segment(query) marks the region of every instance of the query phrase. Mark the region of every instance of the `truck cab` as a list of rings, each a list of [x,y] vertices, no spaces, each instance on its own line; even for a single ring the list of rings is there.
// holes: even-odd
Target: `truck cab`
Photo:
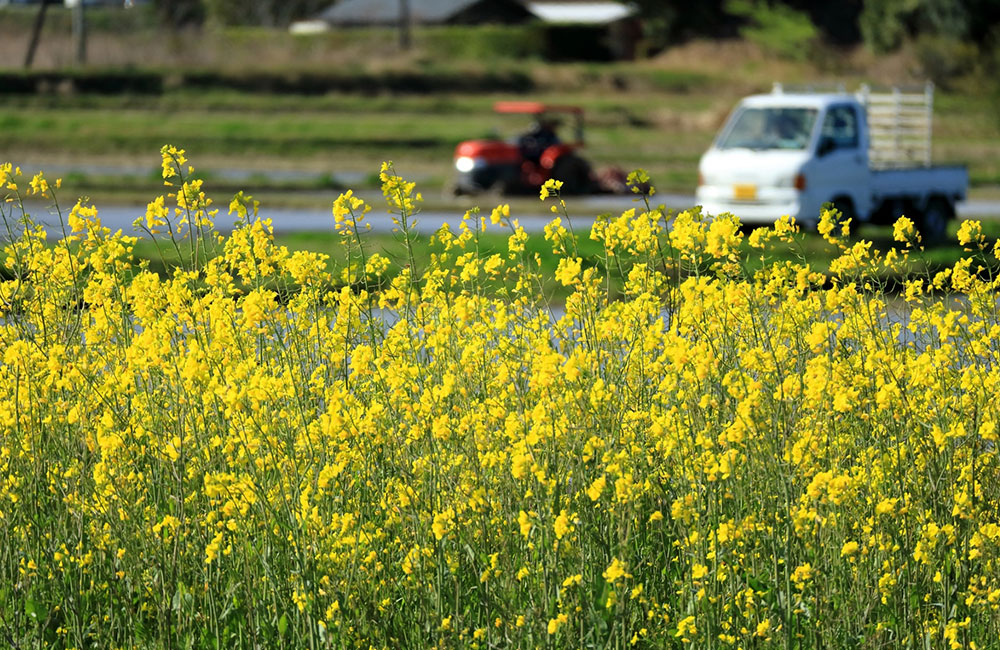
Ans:
[[[921,93],[919,106],[908,102],[916,95],[886,94],[897,103],[885,111],[880,103],[883,96],[870,93],[786,93],[779,87],[772,93],[747,97],[738,104],[700,162],[697,198],[707,214],[734,213],[746,224],[766,224],[788,214],[807,227],[817,224],[823,205],[831,202],[847,217],[859,221],[889,222],[906,213],[934,237],[943,236],[944,225],[954,214],[954,202],[964,198],[969,178],[964,168],[935,168],[930,166],[930,93]],[[878,132],[869,128],[870,119],[878,123]],[[926,223],[929,214],[935,224]]]

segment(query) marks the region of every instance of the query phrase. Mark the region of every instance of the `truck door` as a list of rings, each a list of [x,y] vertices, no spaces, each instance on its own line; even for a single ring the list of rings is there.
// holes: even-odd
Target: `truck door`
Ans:
[[[867,153],[867,143],[863,136],[862,119],[857,106],[849,104],[836,104],[827,108],[817,145],[814,167],[809,175],[810,191],[821,203],[849,197],[854,213],[855,222],[868,220],[871,204],[870,174]]]

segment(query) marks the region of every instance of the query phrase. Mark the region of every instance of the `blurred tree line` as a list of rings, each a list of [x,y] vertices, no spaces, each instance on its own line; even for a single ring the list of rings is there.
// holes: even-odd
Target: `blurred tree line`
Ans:
[[[928,77],[940,82],[980,67],[995,70],[1000,69],[1000,0],[839,0],[832,2],[815,2],[811,0],[705,0],[695,3],[672,0],[635,0],[645,20],[652,50],[696,37],[743,37],[783,57],[794,59],[819,58],[824,45],[850,45],[862,43],[875,54],[886,54],[909,44]]]
[[[834,44],[850,44],[862,41],[875,52],[882,53],[898,48],[905,40],[927,35],[969,40],[976,44],[991,44],[1000,37],[1000,3],[996,0],[841,0],[821,3],[808,0],[706,0],[696,3],[656,0],[634,0],[648,21],[652,21],[664,45],[695,36],[735,36],[749,24],[783,24],[793,29],[792,25],[807,21],[814,26],[817,35]]]

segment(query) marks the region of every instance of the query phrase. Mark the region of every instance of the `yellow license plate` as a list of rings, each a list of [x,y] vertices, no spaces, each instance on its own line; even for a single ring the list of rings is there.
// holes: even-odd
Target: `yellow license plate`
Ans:
[[[756,199],[757,193],[757,189],[756,185],[750,184],[737,184],[733,186],[733,196],[735,200],[752,201]]]

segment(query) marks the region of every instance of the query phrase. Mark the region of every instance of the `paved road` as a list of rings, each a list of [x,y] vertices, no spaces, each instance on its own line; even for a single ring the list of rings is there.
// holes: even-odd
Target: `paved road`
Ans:
[[[292,232],[329,231],[334,227],[331,210],[285,209],[264,205],[259,215],[271,219],[276,232],[286,233]],[[595,215],[607,212],[618,213],[638,204],[630,197],[603,197],[573,197],[567,199],[568,209],[574,226],[579,229],[589,229]],[[136,234],[132,227],[133,220],[145,214],[145,206],[98,206],[102,223],[113,230],[121,229],[125,233]],[[457,207],[450,210],[436,210],[423,212],[417,216],[417,231],[428,234],[433,232],[446,222],[456,231],[464,210]],[[959,218],[1000,218],[1000,200],[972,200],[958,204]],[[46,225],[51,236],[58,236],[61,232],[58,218],[43,204],[31,204],[28,209],[35,220]],[[540,211],[533,214],[520,214],[515,210],[512,214],[528,232],[540,232],[553,216]],[[664,204],[667,208],[679,210],[688,208],[695,204],[694,196],[672,194],[657,194],[655,204]],[[387,211],[376,208],[367,216],[374,232],[390,232],[395,227]],[[232,229],[233,218],[225,215],[225,206],[220,206],[220,213],[216,220],[216,226],[221,232]],[[366,196],[375,207],[381,205],[381,196]]]
[[[333,217],[330,209],[288,209],[263,205],[258,216],[271,219],[275,232],[286,232],[333,231]],[[589,229],[595,215],[607,212],[619,212],[637,205],[630,197],[571,197],[566,200],[573,227]],[[145,215],[145,206],[98,205],[98,213],[103,225],[115,230],[120,229],[127,234],[137,234],[132,225],[136,219]],[[446,223],[456,232],[466,209],[458,206],[446,210],[438,209],[421,211],[416,218],[416,230],[429,235]],[[394,230],[393,216],[385,210],[382,194],[364,192],[357,194],[374,206],[366,220],[371,224],[373,232],[385,233]],[[533,214],[522,214],[512,209],[512,214],[529,233],[542,232],[545,225],[553,218],[553,214],[544,212],[545,207],[539,202]],[[62,234],[58,215],[42,203],[28,204],[29,213],[37,222],[45,224],[51,237]],[[693,205],[694,198],[677,195],[657,195],[657,204],[662,203],[673,209],[683,209]],[[215,221],[218,231],[232,230],[234,216],[225,215],[226,206],[217,204],[220,209]],[[482,213],[488,215],[493,203],[484,199]]]
[[[332,229],[332,218],[329,210],[283,209],[279,206],[264,205],[262,216],[271,218],[276,232],[300,232]],[[636,205],[632,197],[625,196],[568,197],[569,212],[576,226],[589,228],[594,216],[605,212],[620,212]],[[36,161],[35,164],[21,163],[25,170],[44,169],[50,178],[71,173],[104,174],[118,176],[137,175],[135,166],[115,165],[79,165]],[[110,228],[131,232],[133,219],[145,213],[145,207],[99,206],[102,222]],[[456,228],[464,208],[456,206],[450,209],[424,212],[418,219],[418,230],[427,233],[434,232],[444,221]],[[957,207],[959,218],[1000,218],[1000,200],[995,199],[962,201]],[[528,232],[540,232],[551,217],[538,202],[532,214],[515,212],[512,216],[517,217]],[[686,209],[696,204],[695,196],[679,194],[656,194],[654,203],[676,210]],[[211,169],[212,177],[251,183],[260,170],[233,168]],[[297,180],[322,178],[320,173],[299,170],[267,169],[266,176],[280,180]],[[389,214],[375,210],[369,215],[374,231],[387,232],[394,228]],[[332,173],[338,180],[348,185],[362,183],[368,175],[362,172],[338,170]],[[377,208],[385,203],[378,191],[363,191],[356,193]],[[33,206],[34,214],[41,222],[51,220],[43,206]],[[216,226],[221,230],[231,229],[232,221],[220,216]],[[487,210],[495,205],[495,199],[484,198],[480,206]],[[337,192],[323,192],[316,195],[329,198],[330,205]],[[425,178],[418,173],[407,178],[419,183]],[[149,174],[157,170],[151,167]]]

